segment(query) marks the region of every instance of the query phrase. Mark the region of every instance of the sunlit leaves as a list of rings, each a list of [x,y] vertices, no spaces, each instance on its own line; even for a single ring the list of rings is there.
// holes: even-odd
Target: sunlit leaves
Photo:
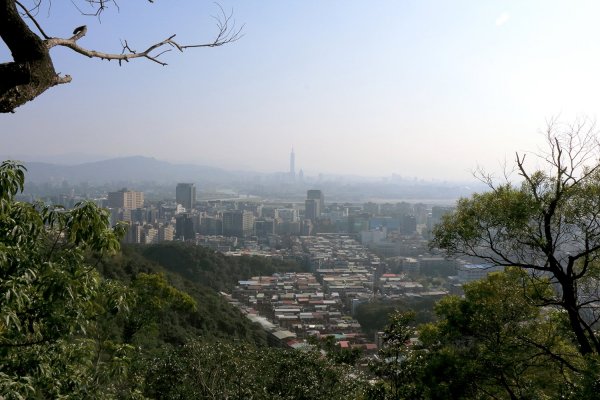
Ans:
[[[0,164],[0,200],[8,202],[12,201],[14,197],[18,192],[23,191],[25,178],[24,172],[25,170],[24,166],[18,162],[8,160],[10,161],[5,161]]]
[[[461,199],[458,203],[455,213],[444,216],[442,223],[434,228],[434,238],[432,245],[446,250],[452,254],[474,254],[478,252],[488,255],[491,245],[496,246],[503,250],[515,248],[524,244],[528,246],[539,242],[537,231],[536,219],[541,215],[539,208],[531,194],[513,187],[507,184],[487,193],[473,195],[471,199]]]
[[[5,162],[0,165],[0,391],[6,398],[57,398],[68,394],[75,398],[94,397],[83,393],[93,387],[96,366],[92,363],[96,341],[85,339],[98,314],[103,281],[93,267],[85,263],[86,256],[97,252],[98,256],[119,250],[118,232],[110,228],[107,212],[90,203],[83,203],[71,210],[15,201],[15,195],[24,188],[24,167],[18,163]],[[116,302],[114,306],[120,310],[125,302]]]
[[[535,302],[552,290],[548,281],[534,280],[521,270],[513,268],[501,273],[491,273],[487,279],[465,285],[465,298],[450,296],[437,303],[436,312],[440,318],[439,322],[422,327],[420,336],[423,348],[427,350],[424,365],[423,384],[431,390],[441,392],[460,389],[467,398],[491,395],[496,398],[565,398],[572,395],[584,367],[584,362],[568,333],[563,315],[555,309],[541,309]]]
[[[197,305],[194,299],[188,294],[177,289],[169,284],[163,274],[153,274],[139,273],[131,285],[132,308],[130,313],[126,319],[123,340],[128,343],[130,343],[144,339],[148,340],[147,335],[149,330],[157,330],[159,325],[166,317],[170,313],[178,313],[189,314],[196,311]],[[140,334],[143,338],[139,338]]]

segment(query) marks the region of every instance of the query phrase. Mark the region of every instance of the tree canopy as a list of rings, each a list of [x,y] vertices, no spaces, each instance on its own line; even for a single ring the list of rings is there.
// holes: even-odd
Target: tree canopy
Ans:
[[[600,341],[595,328],[599,318],[600,291],[598,287],[600,247],[600,183],[599,146],[593,124],[585,121],[571,125],[550,124],[547,133],[547,151],[534,158],[538,164],[532,168],[526,162],[526,155],[517,154],[515,168],[521,180],[520,185],[507,181],[496,185],[489,176],[484,176],[490,190],[459,201],[455,212],[444,217],[442,223],[435,228],[432,246],[445,250],[450,255],[464,255],[476,257],[492,265],[520,267],[528,271],[527,276],[533,286],[540,280],[548,279],[557,289],[539,298],[539,305],[557,307],[566,313],[571,331],[582,354],[600,354]]]
[[[582,356],[568,326],[568,317],[557,308],[538,306],[538,300],[550,295],[553,289],[548,279],[531,282],[526,271],[512,266],[505,271],[492,273],[485,279],[466,284],[464,297],[449,296],[439,301],[436,307],[437,321],[415,327],[411,313],[396,313],[382,336],[384,344],[379,353],[379,360],[373,363],[373,370],[381,380],[378,391],[371,389],[372,399],[503,399],[509,400],[542,399],[597,399],[598,377],[597,356]]]
[[[295,399],[314,400],[361,399],[365,386],[365,381],[361,374],[355,372],[346,365],[335,365],[314,351],[298,351],[273,348],[258,349],[243,344],[213,343],[190,341],[180,349],[168,349],[152,360],[145,372],[145,394],[152,398],[189,399],[265,399],[290,400]]]
[[[133,50],[125,39],[122,43],[122,51],[118,53],[110,53],[84,48],[77,42],[86,35],[88,30],[85,25],[74,27],[73,35],[67,38],[55,37],[45,31],[41,24],[37,21],[36,16],[45,0],[0,0],[0,37],[9,49],[14,60],[0,64],[0,113],[14,112],[14,109],[35,98],[51,87],[72,81],[71,75],[60,76],[55,70],[50,52],[53,47],[64,47],[89,58],[97,58],[107,60],[115,60],[120,63],[139,58],[144,58],[164,66],[166,63],[159,57],[166,52],[175,49],[182,52],[188,48],[217,47],[238,40],[242,35],[241,28],[236,26],[231,13],[227,13],[219,6],[219,14],[216,18],[217,32],[213,40],[203,43],[182,44],[175,39],[175,34],[156,42],[151,43],[142,51]],[[78,7],[78,3],[87,3],[93,11],[89,13],[81,12],[83,17],[98,16],[110,6],[119,8],[114,0],[79,0],[72,2],[74,7]],[[52,2],[47,1],[49,8]],[[154,0],[148,0],[151,4]]]
[[[78,393],[82,396],[103,380],[106,371],[99,361],[93,362],[97,343],[94,339],[98,318],[105,314],[118,314],[127,304],[125,292],[120,285],[103,281],[93,266],[85,262],[86,256],[99,257],[115,252],[119,246],[120,227],[110,228],[108,212],[97,208],[93,203],[85,202],[68,211],[61,208],[15,201],[14,196],[24,188],[24,169],[20,164],[5,162],[0,165],[0,294],[0,360],[0,391],[9,398],[22,396],[30,398],[43,397],[59,397],[66,393]],[[124,351],[124,347],[118,346],[111,349],[117,353]]]

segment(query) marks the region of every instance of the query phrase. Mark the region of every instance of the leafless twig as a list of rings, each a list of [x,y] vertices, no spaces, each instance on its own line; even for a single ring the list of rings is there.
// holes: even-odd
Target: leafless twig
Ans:
[[[42,28],[41,26],[35,18],[31,11],[39,9],[39,7],[41,3],[37,2],[32,10],[30,10],[17,0],[15,0],[15,3],[22,9],[25,14],[34,24],[45,39],[50,39],[50,38],[45,32]]]
[[[91,58],[98,58],[106,60],[117,60],[120,64],[124,61],[128,62],[129,60],[137,58],[145,58],[164,66],[168,64],[166,62],[159,60],[160,56],[174,48],[182,52],[186,49],[190,48],[211,47],[218,47],[229,43],[233,43],[243,37],[243,30],[244,26],[238,27],[233,19],[233,12],[227,14],[219,4],[220,15],[212,17],[217,21],[218,32],[213,41],[206,43],[198,44],[182,45],[174,39],[176,35],[174,34],[161,41],[151,45],[141,52],[138,52],[131,48],[129,44],[126,40],[122,41],[122,51],[120,54],[114,53],[108,53],[87,49],[79,45],[77,41],[87,34],[87,27],[85,26],[76,29],[73,36],[67,39],[63,38],[46,38],[45,43],[48,49],[58,46],[67,47],[78,53]],[[106,7],[105,0],[90,0],[90,3],[99,4],[99,10]]]

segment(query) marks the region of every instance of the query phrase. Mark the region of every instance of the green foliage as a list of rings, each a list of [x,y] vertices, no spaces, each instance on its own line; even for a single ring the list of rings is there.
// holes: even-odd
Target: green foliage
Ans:
[[[417,334],[414,327],[415,313],[411,311],[396,311],[390,317],[390,322],[383,332],[382,340],[383,344],[378,353],[378,358],[371,363],[370,367],[374,374],[383,380],[387,385],[373,387],[369,391],[369,399],[419,399],[419,393],[417,385],[417,376],[419,353],[414,350],[411,344],[411,339]]]
[[[293,262],[283,261],[262,257],[251,257],[247,256],[235,257],[227,257],[209,248],[181,243],[164,243],[157,245],[133,248],[138,251],[147,259],[157,262],[167,270],[192,281],[212,288],[218,291],[230,291],[236,285],[239,280],[244,280],[251,276],[269,276],[276,272],[302,272],[304,268]]]
[[[30,204],[15,201],[14,196],[24,186],[24,169],[20,164],[5,161],[0,167],[0,294],[0,392],[7,398],[55,398],[63,396],[90,397],[83,393],[93,392],[108,369],[101,369],[93,360],[94,341],[86,337],[89,332],[96,329],[95,321],[103,304],[105,286],[95,269],[84,261],[86,254],[103,255],[116,251],[119,246],[119,228],[114,230],[110,228],[107,212],[99,209],[92,203],[80,203],[72,210]]]
[[[166,245],[173,251],[168,253],[173,259],[170,270],[159,263],[162,259],[152,259],[155,253],[150,250],[155,246],[124,246],[121,253],[113,257],[104,259],[99,263],[98,267],[104,276],[135,286],[139,277],[148,274],[159,274],[171,286],[181,292],[188,294],[195,304],[195,309],[187,309],[179,307],[167,307],[163,312],[154,315],[154,323],[142,329],[136,328],[139,317],[130,319],[124,328],[124,337],[131,341],[134,336],[147,345],[153,347],[166,343],[179,346],[185,344],[189,339],[199,337],[232,340],[240,340],[260,346],[266,346],[266,334],[259,326],[250,322],[235,308],[229,304],[213,289],[199,282],[180,275],[176,260],[188,260],[194,255],[198,256],[197,263],[205,263],[202,257],[217,257],[208,252],[196,252],[193,246]],[[147,307],[142,300],[141,307]],[[230,282],[222,282],[224,286]],[[158,245],[161,249],[164,245]],[[134,310],[133,315],[137,314]]]
[[[322,337],[310,336],[306,341],[314,348],[321,350],[325,353],[328,360],[337,365],[344,365],[342,364],[353,366],[360,360],[363,355],[362,349],[358,347],[354,347],[342,348],[339,343],[337,343],[333,335],[329,335]]]
[[[432,377],[427,381],[427,386],[436,392],[454,396],[460,390],[462,396],[494,395],[498,398],[558,398],[567,396],[573,389],[581,366],[581,360],[576,348],[565,333],[565,321],[562,315],[553,309],[540,309],[535,302],[552,291],[548,281],[533,280],[520,270],[513,267],[504,273],[493,273],[485,280],[474,282],[465,286],[465,298],[447,297],[438,304],[436,311],[440,317],[440,322],[423,328],[421,338],[424,347],[428,349],[429,365],[425,368],[426,376]]]
[[[597,214],[600,209],[600,165],[598,161],[599,145],[591,130],[586,130],[585,124],[575,124],[560,132],[557,126],[550,126],[547,135],[548,153],[540,159],[542,169],[529,171],[525,164],[525,156],[517,155],[516,169],[523,181],[518,185],[507,183],[496,185],[486,176],[491,191],[460,200],[454,213],[444,216],[442,223],[434,228],[434,238],[430,246],[445,250],[449,255],[465,255],[477,257],[495,265],[520,267],[531,271],[531,276],[551,277],[559,289],[547,295],[539,304],[562,308],[566,312],[569,326],[582,354],[600,354],[600,340],[593,326],[596,322],[594,304],[600,301],[597,288],[600,271],[600,221]]]
[[[577,399],[583,393],[589,394],[598,377],[594,378],[593,366],[580,355],[572,337],[564,314],[552,308],[539,308],[538,301],[553,292],[549,281],[534,279],[518,268],[510,268],[503,272],[490,274],[487,279],[465,285],[465,297],[447,296],[435,306],[439,321],[419,326],[419,343],[409,347],[407,339],[412,333],[410,315],[397,314],[386,331],[384,338],[385,346],[380,352],[381,361],[375,370],[388,386],[387,394],[392,398],[459,399],[493,398],[498,399]]]
[[[150,365],[145,369],[146,373],[144,392],[145,396],[175,399],[222,399],[226,398],[235,399],[307,399],[356,399],[360,397],[364,388],[364,381],[359,375],[351,375],[348,368],[331,364],[318,353],[276,349],[258,349],[252,346],[219,342],[215,343],[192,341],[180,349],[169,349],[150,361]]]
[[[158,333],[158,326],[163,324],[170,313],[177,313],[186,314],[196,311],[196,303],[190,295],[175,288],[168,283],[163,275],[140,273],[132,283],[131,287],[133,300],[133,307],[124,322],[122,340],[126,343],[142,343],[146,346],[150,345],[149,340],[155,341],[154,346],[161,345],[162,341]]]
[[[446,250],[451,254],[462,254],[466,248],[478,249],[481,245],[487,245],[482,251],[489,249],[491,245],[488,233],[493,231],[493,241],[508,246],[516,243],[515,239],[523,236],[528,237],[535,234],[537,218],[540,214],[539,205],[530,191],[516,188],[509,184],[505,184],[496,188],[492,191],[474,195],[469,199],[459,199],[455,212],[444,216],[441,224],[435,227],[433,245]]]
[[[586,365],[583,373],[583,377],[576,386],[572,394],[571,399],[583,399],[596,400],[600,399],[600,359],[596,356],[587,356],[585,360]]]
[[[362,328],[368,336],[373,336],[376,332],[383,331],[390,322],[390,317],[396,311],[415,311],[415,324],[421,324],[433,321],[434,317],[434,313],[435,299],[429,298],[416,298],[414,299],[404,299],[396,301],[381,301],[375,300],[360,305],[357,309],[355,317],[360,324]]]

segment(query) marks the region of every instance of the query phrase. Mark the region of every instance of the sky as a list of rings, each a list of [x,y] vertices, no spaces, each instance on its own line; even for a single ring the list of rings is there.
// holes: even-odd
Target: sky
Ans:
[[[39,98],[17,109],[15,114],[0,114],[0,155],[36,157],[83,153],[91,158],[142,155],[168,161],[266,172],[287,171],[292,146],[296,154],[296,168],[311,174],[397,175],[427,179],[468,180],[478,166],[497,174],[502,164],[513,162],[515,151],[536,151],[544,146],[543,132],[549,119],[556,118],[567,123],[582,117],[594,119],[599,115],[600,27],[600,1],[445,1],[415,0],[375,1],[293,0],[229,1],[220,2],[225,11],[233,10],[237,26],[243,25],[243,38],[225,47],[168,52],[160,58],[170,65],[164,67],[145,59],[135,60],[120,67],[117,63],[86,58],[67,49],[52,49],[56,71],[73,76],[73,82],[50,89]],[[212,18],[219,10],[214,3],[196,0],[158,0],[153,3],[119,1],[119,9],[110,8],[99,18],[82,16],[70,2],[46,2],[37,19],[51,36],[69,37],[75,27],[86,24],[89,32],[78,44],[91,49],[120,53],[120,39],[126,39],[132,48],[140,50],[175,33],[182,44],[209,42],[216,31]],[[10,61],[9,51],[1,44],[0,62]],[[74,0],[84,10],[86,1]]]

